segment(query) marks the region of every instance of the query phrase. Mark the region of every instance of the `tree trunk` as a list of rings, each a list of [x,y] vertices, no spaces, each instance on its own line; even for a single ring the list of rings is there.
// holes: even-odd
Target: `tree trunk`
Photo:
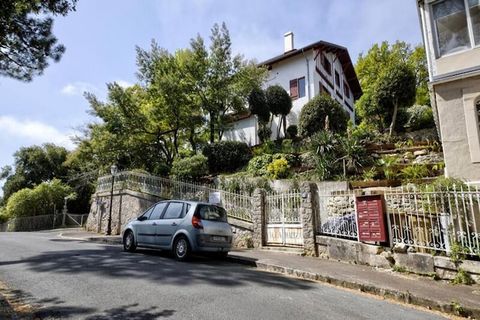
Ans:
[[[189,141],[191,145],[193,153],[196,154],[197,150],[197,148],[195,140],[195,128],[193,125],[190,130],[189,139]]]
[[[287,134],[286,127],[286,115],[283,115],[283,132],[285,139],[286,137],[286,132]]]
[[[394,109],[392,117],[392,120],[389,129],[389,137],[390,139],[393,133],[394,133],[394,129],[397,115],[398,109],[398,103],[396,100],[394,104]]]
[[[210,143],[214,143],[215,133],[215,116],[213,112],[210,112],[209,114],[210,118],[209,120],[210,132]]]

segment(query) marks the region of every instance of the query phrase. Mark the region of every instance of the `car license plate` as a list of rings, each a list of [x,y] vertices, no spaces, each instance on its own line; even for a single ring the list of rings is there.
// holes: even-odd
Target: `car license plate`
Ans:
[[[212,236],[212,241],[225,241],[225,237],[221,236]]]

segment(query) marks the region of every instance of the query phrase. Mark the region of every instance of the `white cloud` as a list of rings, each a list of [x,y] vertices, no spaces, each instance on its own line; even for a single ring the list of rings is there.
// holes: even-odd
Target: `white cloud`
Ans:
[[[99,91],[97,87],[89,83],[85,82],[74,82],[66,85],[61,89],[61,93],[65,95],[75,96],[78,95],[82,95],[86,92],[97,92]]]
[[[123,88],[127,88],[133,86],[133,83],[127,82],[129,81],[121,80],[116,80],[115,82],[120,86]]]
[[[26,120],[20,120],[10,116],[0,116],[0,133],[3,139],[14,140],[20,142],[25,145],[51,142],[63,146],[68,149],[72,150],[75,146],[71,139],[73,136],[73,132],[62,132],[52,126],[42,122],[25,119]]]

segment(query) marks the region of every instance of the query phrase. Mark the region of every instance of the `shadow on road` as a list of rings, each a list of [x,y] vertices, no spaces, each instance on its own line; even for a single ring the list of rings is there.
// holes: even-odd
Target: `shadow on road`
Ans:
[[[27,293],[21,290],[15,290],[1,289],[0,295],[8,297],[7,307],[10,310],[7,314],[0,309],[0,319],[34,319],[38,320],[86,317],[85,320],[106,320],[110,319],[149,320],[171,317],[175,312],[175,310],[166,310],[159,311],[157,306],[152,306],[148,308],[138,309],[138,304],[132,304],[110,309],[97,313],[97,310],[93,308],[79,307],[65,305],[65,302],[57,297],[44,299],[35,299]]]
[[[20,260],[0,262],[0,266],[5,265],[24,264],[33,271],[37,272],[72,273],[89,275],[94,274],[107,278],[124,278],[148,280],[165,284],[188,286],[205,283],[223,287],[238,286],[247,286],[254,283],[269,287],[276,287],[286,289],[308,289],[313,288],[313,284],[308,282],[259,271],[243,266],[219,260],[214,260],[206,258],[194,258],[188,262],[177,262],[165,252],[150,250],[141,250],[134,253],[123,252],[120,247],[108,246],[98,246],[93,249],[67,250],[43,253],[35,256]]]
[[[86,320],[122,320],[126,319],[133,320],[151,320],[164,317],[168,317],[172,316],[176,312],[173,310],[168,310],[156,311],[157,307],[153,306],[149,308],[140,310],[130,310],[133,308],[138,306],[138,304],[131,304],[133,305],[122,306],[117,308],[113,308],[105,311],[102,315],[95,315],[87,317]]]

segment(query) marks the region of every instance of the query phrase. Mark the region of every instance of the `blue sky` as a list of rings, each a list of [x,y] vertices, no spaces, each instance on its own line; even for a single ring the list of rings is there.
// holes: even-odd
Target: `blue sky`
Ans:
[[[135,83],[135,46],[148,47],[152,38],[161,46],[171,51],[188,46],[189,40],[198,33],[207,39],[213,23],[225,21],[230,31],[235,52],[244,54],[246,58],[262,61],[281,53],[283,49],[283,34],[288,31],[294,31],[296,48],[321,40],[333,42],[347,47],[353,60],[357,59],[360,52],[366,52],[371,45],[386,40],[392,42],[398,39],[414,44],[422,43],[416,9],[415,0],[311,0],[295,1],[273,0],[145,0],[139,1],[117,0],[79,0],[77,10],[65,17],[56,18],[54,32],[67,49],[61,61],[51,65],[42,76],[36,77],[30,84],[0,77],[0,167],[13,162],[13,153],[22,146],[52,142],[65,146],[70,149],[75,148],[69,137],[91,120],[87,113],[88,105],[82,95],[83,91],[93,92],[100,97],[105,97],[105,84],[114,81],[127,85]]]

